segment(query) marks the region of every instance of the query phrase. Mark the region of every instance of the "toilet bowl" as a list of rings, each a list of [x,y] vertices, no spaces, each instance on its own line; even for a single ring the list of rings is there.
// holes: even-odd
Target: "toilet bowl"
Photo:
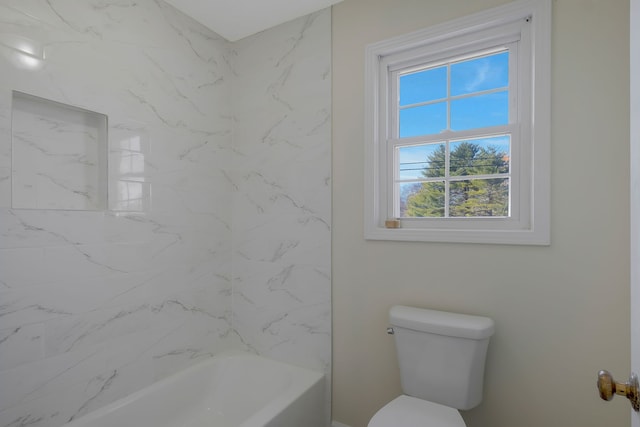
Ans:
[[[399,427],[465,427],[465,424],[458,410],[447,406],[405,395],[401,395],[390,402],[378,411],[370,421],[367,427],[388,427],[392,426]]]
[[[466,427],[459,410],[472,409],[481,402],[485,362],[489,339],[494,331],[494,323],[490,318],[404,306],[393,306],[390,311],[391,330],[394,335],[400,370],[403,394],[390,402],[378,411],[369,422],[368,427]]]

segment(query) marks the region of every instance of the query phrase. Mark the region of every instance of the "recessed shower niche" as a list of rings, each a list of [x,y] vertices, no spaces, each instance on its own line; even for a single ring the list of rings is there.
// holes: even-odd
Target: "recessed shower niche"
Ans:
[[[61,103],[14,91],[12,95],[12,208],[79,210],[105,210],[107,205],[107,116]]]

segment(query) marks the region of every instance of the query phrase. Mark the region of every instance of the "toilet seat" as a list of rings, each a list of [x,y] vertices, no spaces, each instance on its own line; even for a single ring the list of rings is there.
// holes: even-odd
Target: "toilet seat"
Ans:
[[[465,427],[465,424],[458,410],[450,407],[405,395],[402,395],[390,402],[378,411],[369,422],[368,427]]]

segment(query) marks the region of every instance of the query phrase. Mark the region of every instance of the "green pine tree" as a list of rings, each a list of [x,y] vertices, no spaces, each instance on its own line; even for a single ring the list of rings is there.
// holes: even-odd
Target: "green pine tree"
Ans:
[[[503,173],[508,172],[509,166],[508,154],[492,146],[485,147],[471,142],[456,143],[450,154],[450,176],[455,177],[469,176],[470,179],[450,182],[450,199],[449,214],[453,217],[477,217],[506,216],[508,212],[508,202],[509,196],[508,179],[504,178],[480,179],[473,179],[473,176]],[[444,181],[423,182],[419,191],[408,197],[404,217],[443,217],[445,212],[445,188]],[[444,145],[440,145],[438,149],[429,155],[427,161],[427,166],[422,173],[426,177],[431,178],[444,177],[446,156]]]

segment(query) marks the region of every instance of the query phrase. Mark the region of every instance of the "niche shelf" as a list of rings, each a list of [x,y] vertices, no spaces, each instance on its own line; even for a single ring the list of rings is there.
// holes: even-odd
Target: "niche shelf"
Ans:
[[[104,210],[107,206],[107,116],[102,114],[19,92],[13,90],[12,97],[12,207],[34,209],[85,210]]]

